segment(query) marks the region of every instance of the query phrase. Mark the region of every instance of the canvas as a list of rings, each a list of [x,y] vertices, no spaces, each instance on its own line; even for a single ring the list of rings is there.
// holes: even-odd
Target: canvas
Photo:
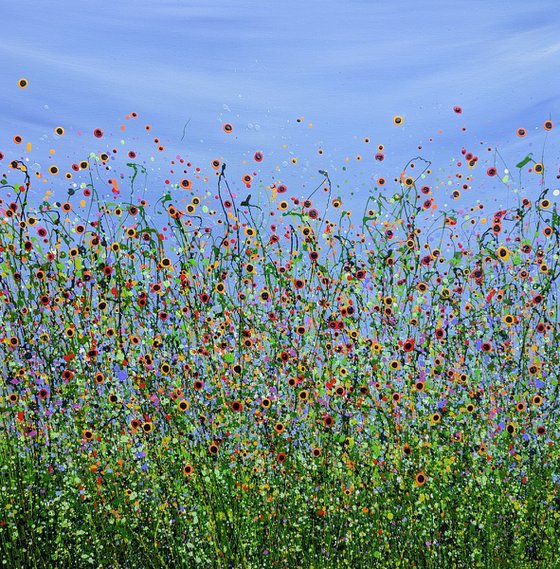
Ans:
[[[0,560],[5,568],[213,568],[560,568],[558,284],[560,257],[558,106],[560,99],[560,22],[556,2],[331,1],[283,2],[173,0],[100,3],[23,1],[3,6],[0,80]]]

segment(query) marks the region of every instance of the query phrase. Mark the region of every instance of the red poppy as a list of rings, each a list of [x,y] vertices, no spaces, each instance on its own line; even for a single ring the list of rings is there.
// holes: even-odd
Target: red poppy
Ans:
[[[413,350],[415,346],[415,341],[413,338],[409,338],[404,342],[402,346],[404,351],[407,352],[409,352]]]

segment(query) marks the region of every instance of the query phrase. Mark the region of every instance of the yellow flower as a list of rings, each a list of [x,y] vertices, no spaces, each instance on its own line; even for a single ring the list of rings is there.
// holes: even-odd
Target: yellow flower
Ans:
[[[503,316],[502,321],[508,326],[512,326],[515,320],[515,319],[512,315],[508,314],[507,314]]]
[[[507,261],[508,260],[510,256],[510,252],[508,248],[504,246],[499,246],[496,252],[498,257],[499,258],[503,261]]]

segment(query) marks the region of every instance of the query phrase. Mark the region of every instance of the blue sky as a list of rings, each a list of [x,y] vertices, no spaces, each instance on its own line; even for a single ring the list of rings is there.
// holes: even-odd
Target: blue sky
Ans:
[[[33,158],[44,170],[46,162],[73,163],[81,153],[111,149],[122,137],[153,170],[150,191],[155,197],[162,191],[158,179],[167,175],[167,164],[154,153],[153,136],[159,137],[171,156],[178,154],[208,170],[211,158],[223,158],[234,181],[253,168],[252,155],[260,149],[266,158],[259,167],[265,185],[273,179],[288,183],[291,192],[303,195],[321,181],[316,169],[326,169],[348,202],[357,205],[378,176],[395,176],[410,158],[420,155],[432,161],[442,174],[453,173],[453,160],[464,146],[486,159],[481,149],[496,146],[511,167],[529,151],[541,154],[545,137],[542,126],[544,119],[558,119],[560,99],[560,12],[556,1],[399,1],[291,2],[144,0],[88,3],[65,0],[50,2],[21,0],[3,6],[0,79],[0,151],[23,152],[10,141],[16,132],[33,143]],[[510,190],[483,175],[465,200],[493,199],[506,204]],[[546,141],[547,183],[555,187],[558,168],[558,125]],[[118,127],[132,110],[139,114],[138,126],[119,133]],[[384,164],[372,160],[377,144],[385,144]],[[61,140],[52,133],[57,124],[67,129]],[[55,193],[68,185],[61,179],[51,182]],[[99,141],[90,134],[98,126],[107,134]],[[26,90],[16,88],[19,77],[30,79]],[[514,133],[519,126],[527,129],[528,136],[521,140]],[[235,126],[230,136],[221,129],[226,120]],[[395,128],[392,116],[403,115],[404,125]],[[142,128],[148,123],[154,126],[149,135]],[[460,115],[453,112],[454,105],[463,107]]]

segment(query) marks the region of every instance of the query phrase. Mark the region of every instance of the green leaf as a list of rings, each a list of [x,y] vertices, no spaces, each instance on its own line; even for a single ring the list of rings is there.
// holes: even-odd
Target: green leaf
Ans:
[[[517,168],[522,168],[531,161],[532,161],[532,153],[529,153],[522,161],[517,164],[516,165]]]
[[[456,252],[450,262],[453,266],[456,266],[460,264],[462,259],[462,255],[460,252]]]
[[[233,354],[229,353],[227,353],[226,355],[225,353],[224,360],[228,363],[232,363],[234,360],[235,359]]]

